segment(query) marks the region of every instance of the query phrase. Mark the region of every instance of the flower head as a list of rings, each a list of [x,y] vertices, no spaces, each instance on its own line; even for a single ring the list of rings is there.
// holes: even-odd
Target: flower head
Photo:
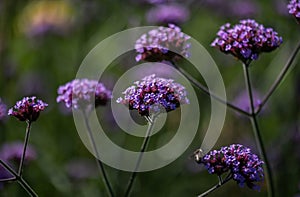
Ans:
[[[7,107],[1,100],[0,98],[0,120],[4,119],[6,117],[7,113]]]
[[[36,121],[39,116],[40,112],[44,110],[48,105],[48,104],[38,99],[34,96],[30,97],[25,97],[21,100],[16,103],[16,105],[9,109],[8,114],[8,115],[13,116],[14,116],[20,120],[21,121],[28,121],[33,122],[31,121]]]
[[[289,11],[289,13],[293,15],[296,18],[299,23],[300,21],[300,1],[298,0],[290,0],[290,1],[287,7]]]
[[[95,103],[95,106],[104,105],[108,102],[108,100],[112,98],[111,91],[110,91],[101,83],[95,80],[83,79],[76,79],[72,81],[67,83],[66,84],[59,87],[57,93],[58,93],[57,102],[63,102],[67,108],[69,108],[73,107],[74,109],[78,109],[84,106],[89,105],[93,102]],[[94,97],[95,101],[92,101]]]
[[[162,24],[175,23],[176,24],[185,22],[189,17],[189,10],[185,7],[183,5],[175,4],[168,4],[166,5],[159,5],[149,10],[149,11],[147,14],[147,21],[150,23],[158,24]]]
[[[282,42],[282,37],[279,37],[277,32],[276,32],[271,28],[265,28],[263,25],[259,24],[253,20],[248,19],[246,20],[241,20],[239,24],[232,26],[228,23],[222,26],[217,34],[217,38],[212,42],[211,46],[215,47],[219,49],[226,54],[230,54],[242,61],[246,64],[249,64],[252,60],[256,60],[261,52],[269,52],[274,50],[279,47]]]
[[[233,145],[223,147],[219,150],[213,150],[208,153],[196,161],[200,163],[204,164],[210,174],[216,174],[219,176],[225,172],[229,172],[232,174],[232,178],[242,187],[246,184],[251,189],[259,190],[259,186],[254,183],[259,182],[263,180],[264,176],[262,164],[265,163],[259,159],[257,155],[252,153],[250,149],[242,145],[238,144],[231,144]]]
[[[156,29],[154,29],[143,35],[136,41],[135,45],[135,49],[138,54],[136,57],[136,61],[138,62],[142,60],[149,61],[153,62],[166,60],[169,61],[173,61],[180,58],[185,57],[189,57],[188,49],[190,48],[190,44],[186,42],[191,38],[182,32],[180,28],[170,23],[168,28],[162,26]]]
[[[185,104],[189,103],[189,102],[185,88],[181,84],[175,83],[173,79],[158,78],[155,74],[144,77],[141,81],[136,81],[133,86],[129,87],[123,93],[125,98],[119,97],[116,102],[128,105],[130,110],[138,110],[138,113],[142,116],[149,116],[151,109],[156,113],[158,112],[162,112],[162,108],[167,112],[174,110],[180,107],[180,104]]]

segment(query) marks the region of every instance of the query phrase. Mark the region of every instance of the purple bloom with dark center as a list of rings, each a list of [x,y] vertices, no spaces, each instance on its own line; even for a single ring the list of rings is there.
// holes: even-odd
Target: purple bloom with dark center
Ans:
[[[135,45],[135,49],[138,54],[136,57],[136,61],[138,62],[142,60],[153,62],[161,61],[165,60],[170,61],[174,61],[183,57],[189,57],[189,53],[190,43],[186,42],[191,38],[182,32],[180,28],[172,24],[169,24],[169,27],[161,27],[154,29],[143,35],[136,41]]]
[[[242,188],[246,184],[250,188],[256,190],[260,189],[259,185],[257,185],[254,183],[262,181],[264,177],[263,166],[264,162],[259,159],[257,155],[252,153],[250,149],[242,145],[238,144],[233,144],[229,146],[223,147],[219,150],[213,150],[208,153],[199,159],[195,161],[199,163],[204,164],[210,174],[216,174],[219,176],[226,172],[230,173],[232,175],[232,179],[235,180]]]
[[[72,81],[67,83],[66,84],[59,87],[57,93],[58,93],[57,102],[63,102],[67,108],[71,108],[72,107],[75,109],[79,109],[86,106],[91,106],[92,103],[94,103],[96,107],[100,105],[106,105],[106,104],[112,97],[111,91],[106,88],[103,84],[95,80],[83,79],[76,79]],[[94,98],[95,100],[92,99]]]
[[[1,99],[0,100],[0,121],[3,119],[7,116],[7,106],[3,103]]]
[[[185,87],[178,83],[175,83],[174,80],[170,79],[161,78],[157,77],[153,74],[145,77],[140,81],[136,81],[133,86],[129,87],[123,92],[124,98],[121,97],[117,99],[117,102],[123,104],[128,105],[130,110],[138,110],[138,113],[142,116],[149,116],[151,111],[158,113],[163,111],[163,108],[167,112],[174,110],[180,107],[180,104],[188,104],[189,102],[185,88]]]
[[[298,0],[291,0],[288,5],[287,7],[289,11],[289,14],[292,14],[297,20],[299,24],[300,21],[300,1]]]
[[[147,14],[147,20],[149,23],[158,24],[165,24],[172,23],[177,24],[182,23],[188,20],[189,16],[189,10],[185,7],[183,5],[175,4],[168,4],[166,5],[159,5],[149,10]]]
[[[277,32],[276,32],[271,28],[267,28],[251,19],[241,20],[239,24],[232,26],[228,23],[222,26],[217,34],[217,38],[212,42],[211,46],[215,47],[219,49],[226,54],[230,54],[242,61],[246,64],[250,64],[251,61],[258,59],[260,53],[265,52],[270,52],[274,50],[279,47],[282,42],[282,37],[279,37]]]
[[[20,120],[21,121],[28,121],[33,122],[31,121],[36,121],[39,116],[40,112],[45,110],[44,109],[48,106],[48,104],[38,99],[34,96],[30,97],[25,97],[21,100],[17,102],[15,106],[14,106],[8,111],[8,115],[13,116],[14,116]]]
[[[8,143],[6,143],[1,147],[0,154],[0,158],[5,161],[9,162],[16,161],[14,162],[19,162],[21,159],[23,151],[23,143],[18,141],[14,142]],[[27,163],[36,159],[37,155],[35,149],[30,145],[28,145],[26,151],[25,158],[25,162],[27,162]]]

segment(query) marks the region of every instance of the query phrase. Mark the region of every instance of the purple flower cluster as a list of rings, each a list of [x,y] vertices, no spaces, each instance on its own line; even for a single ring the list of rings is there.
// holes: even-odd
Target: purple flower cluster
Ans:
[[[162,61],[164,60],[171,61],[185,57],[189,57],[188,49],[190,48],[190,43],[186,42],[191,38],[182,32],[180,28],[172,24],[169,24],[169,27],[161,27],[154,29],[143,35],[136,41],[135,45],[135,49],[138,54],[136,57],[136,61],[138,62],[142,60],[153,62]]]
[[[83,107],[92,104],[94,101],[95,105],[95,106],[104,105],[108,102],[108,100],[112,98],[112,96],[111,91],[110,91],[101,83],[95,80],[83,79],[76,79],[72,81],[67,83],[66,84],[59,87],[57,93],[58,93],[57,102],[63,102],[67,108],[71,108],[72,107],[75,109],[79,109]],[[95,101],[92,100],[94,97]]]
[[[263,166],[262,166],[264,162],[259,159],[257,155],[253,154],[250,149],[242,145],[238,144],[231,144],[233,145],[223,147],[219,150],[215,150],[211,151],[201,158],[196,162],[204,164],[210,174],[216,174],[219,176],[225,172],[229,172],[232,174],[232,178],[242,187],[246,184],[250,189],[260,190],[259,186],[254,183],[259,182],[263,180],[264,177]]]
[[[172,23],[177,24],[185,22],[189,17],[189,10],[185,7],[183,5],[175,4],[168,4],[166,5],[159,5],[149,10],[149,11],[147,14],[147,20],[149,23],[160,24],[165,24]]]
[[[8,115],[13,116],[17,118],[21,121],[28,121],[33,122],[31,121],[36,121],[39,116],[40,112],[44,110],[48,105],[48,104],[38,99],[34,96],[30,97],[25,97],[21,100],[17,102],[15,106],[14,106],[8,111]]]
[[[277,32],[276,32],[271,28],[267,28],[251,19],[246,20],[241,20],[240,23],[232,27],[231,24],[228,23],[222,26],[217,34],[217,38],[212,42],[211,46],[215,47],[219,49],[223,52],[227,54],[231,54],[238,59],[242,61],[246,64],[249,64],[252,60],[256,60],[261,52],[269,52],[274,50],[279,47],[282,42],[282,37],[279,37]]]
[[[1,99],[0,100],[0,120],[4,119],[6,117],[7,113],[7,106],[3,103]]]
[[[300,1],[298,0],[291,0],[288,5],[287,7],[289,11],[289,13],[293,15],[297,20],[299,23],[300,21]]]
[[[152,110],[156,113],[161,112],[164,110],[168,112],[180,107],[180,104],[188,104],[189,102],[185,88],[185,87],[180,84],[176,83],[172,79],[158,78],[155,74],[144,77],[141,81],[136,81],[134,85],[128,88],[123,92],[125,98],[119,97],[116,102],[128,105],[130,110],[138,110],[138,113],[142,116],[148,116]]]

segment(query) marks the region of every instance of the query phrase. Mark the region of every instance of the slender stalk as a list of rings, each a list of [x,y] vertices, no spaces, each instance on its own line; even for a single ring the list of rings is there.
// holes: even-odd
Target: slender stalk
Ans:
[[[28,144],[30,132],[31,126],[31,121],[27,121],[27,124],[25,138],[23,147],[23,151],[20,163],[19,165],[18,174],[19,177],[23,177],[22,176],[24,161],[26,156],[26,152]]]
[[[274,190],[272,174],[270,166],[270,164],[268,161],[264,146],[264,145],[261,134],[258,124],[257,119],[257,115],[255,112],[255,108],[253,98],[252,88],[251,83],[249,71],[249,65],[244,65],[246,64],[243,65],[244,71],[245,81],[247,89],[249,95],[250,103],[251,114],[250,118],[255,137],[259,152],[263,159],[265,163],[266,174],[268,189],[268,195],[269,197],[273,197],[274,195]]]
[[[38,197],[38,196],[35,192],[24,179],[17,174],[11,167],[4,162],[5,161],[0,160],[0,164],[9,172],[14,176],[15,180],[17,180],[17,181],[24,189],[30,196],[34,197]]]
[[[225,104],[226,105],[233,110],[247,116],[250,116],[250,114],[246,111],[236,106],[228,101],[225,100],[212,92],[211,92],[202,84],[198,81],[192,76],[180,67],[175,64],[176,63],[172,61],[171,63],[175,69],[176,69],[183,75],[196,87],[202,91],[206,94],[210,96],[221,103]]]
[[[300,49],[300,41],[297,45],[296,49],[295,49],[287,62],[274,82],[271,87],[266,94],[261,103],[258,107],[255,113],[258,114],[271,96],[283,80],[292,64],[296,57]]]
[[[136,177],[137,173],[139,167],[144,153],[146,149],[149,142],[150,138],[154,123],[155,119],[153,118],[152,120],[147,119],[148,121],[148,128],[146,133],[146,137],[144,139],[143,143],[141,147],[139,156],[137,160],[135,168],[130,177],[127,187],[124,197],[128,197],[130,194],[134,181]]]
[[[199,195],[198,196],[198,197],[202,197],[206,196],[212,192],[226,183],[230,180],[232,179],[232,175],[230,173],[229,176],[226,177],[225,180],[221,180],[223,179],[219,176],[219,178],[218,176],[219,180],[218,184],[217,184],[205,192]]]
[[[103,181],[106,187],[108,193],[110,197],[114,197],[114,194],[106,173],[105,170],[104,166],[100,159],[100,155],[97,149],[95,141],[93,137],[93,135],[89,124],[88,117],[87,112],[86,114],[83,110],[83,114],[84,118],[88,133],[89,138],[93,149],[96,155],[97,156],[96,161],[98,165],[99,171],[101,172]]]

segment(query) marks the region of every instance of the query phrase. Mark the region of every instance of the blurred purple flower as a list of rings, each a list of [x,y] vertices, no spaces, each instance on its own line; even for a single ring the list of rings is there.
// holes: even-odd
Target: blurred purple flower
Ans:
[[[39,116],[40,112],[45,110],[44,109],[48,106],[48,104],[38,99],[34,96],[30,97],[25,97],[21,100],[16,103],[16,105],[9,109],[8,114],[8,115],[13,116],[17,118],[21,121],[28,121],[33,122],[31,121],[36,121]]]
[[[1,164],[0,167],[0,180],[1,180],[13,177]],[[0,191],[3,187],[4,183],[2,182],[0,182]]]
[[[2,145],[0,152],[0,158],[5,161],[8,162],[13,162],[11,161],[19,162],[21,159],[23,151],[23,143],[19,141],[15,141],[17,142],[4,143],[6,144]],[[28,145],[26,151],[25,158],[25,162],[27,163],[36,159],[37,155],[35,149],[30,145]]]
[[[202,155],[196,159],[196,162],[200,164],[204,164],[210,174],[216,174],[219,176],[226,172],[230,172],[232,174],[232,178],[238,183],[241,188],[246,184],[250,188],[256,190],[260,189],[259,185],[256,185],[255,182],[259,182],[263,180],[264,176],[263,167],[263,161],[259,159],[257,155],[252,153],[250,149],[242,145],[238,144],[233,144],[229,146],[223,147],[219,150],[213,150],[208,153],[202,157]]]
[[[106,105],[106,104],[112,97],[111,91],[107,89],[106,88],[103,84],[95,80],[83,79],[76,79],[70,82],[69,82],[64,85],[60,86],[57,91],[58,95],[57,99],[56,99],[58,103],[63,102],[67,108],[71,108],[73,106],[74,109],[79,109],[88,105],[90,106],[91,105],[93,100],[92,101],[93,96],[95,96],[95,100],[94,102],[96,107],[100,105]]]
[[[142,116],[149,116],[152,109],[156,113],[163,111],[162,108],[167,112],[174,110],[180,107],[180,104],[188,104],[189,102],[185,88],[180,84],[176,83],[171,79],[158,78],[154,74],[149,76],[144,77],[141,81],[136,81],[133,86],[129,87],[123,92],[124,98],[121,97],[117,99],[117,102],[123,104],[128,105],[130,110],[138,110],[138,113]]]
[[[191,38],[182,32],[180,28],[172,24],[169,24],[169,27],[161,27],[154,29],[143,35],[136,41],[135,45],[135,49],[138,54],[136,57],[136,61],[138,62],[142,60],[153,62],[162,61],[164,60],[171,61],[185,57],[189,57],[189,53],[188,51],[190,47],[190,43],[186,42]]]
[[[179,24],[184,22],[188,20],[189,16],[189,11],[185,6],[177,4],[167,4],[165,5],[159,5],[149,10],[146,17],[148,22],[154,24],[166,24],[170,23]]]
[[[250,113],[251,110],[250,105],[250,101],[249,96],[247,91],[242,91],[236,98],[234,102],[236,105],[237,106],[243,110]],[[259,98],[259,93],[256,91],[252,91],[254,106],[255,108],[259,106],[261,104],[261,100]]]
[[[296,19],[298,22],[299,24],[300,20],[300,0],[290,0],[290,1],[287,7],[289,11],[289,14],[293,15]]]
[[[263,52],[270,52],[274,50],[279,47],[282,42],[282,37],[279,37],[277,32],[276,32],[271,28],[266,28],[262,25],[251,19],[241,20],[239,24],[232,26],[228,23],[222,26],[217,34],[217,38],[210,45],[217,48],[226,54],[230,54],[232,55],[246,64],[250,64],[251,61],[258,59],[259,54]]]
[[[66,169],[67,173],[71,179],[79,180],[86,179],[91,177],[95,177],[95,173],[97,170],[96,165],[95,167],[94,163],[89,160],[85,159],[76,159],[71,161],[66,165]]]
[[[0,121],[4,119],[7,115],[7,107],[2,101],[0,97]]]

